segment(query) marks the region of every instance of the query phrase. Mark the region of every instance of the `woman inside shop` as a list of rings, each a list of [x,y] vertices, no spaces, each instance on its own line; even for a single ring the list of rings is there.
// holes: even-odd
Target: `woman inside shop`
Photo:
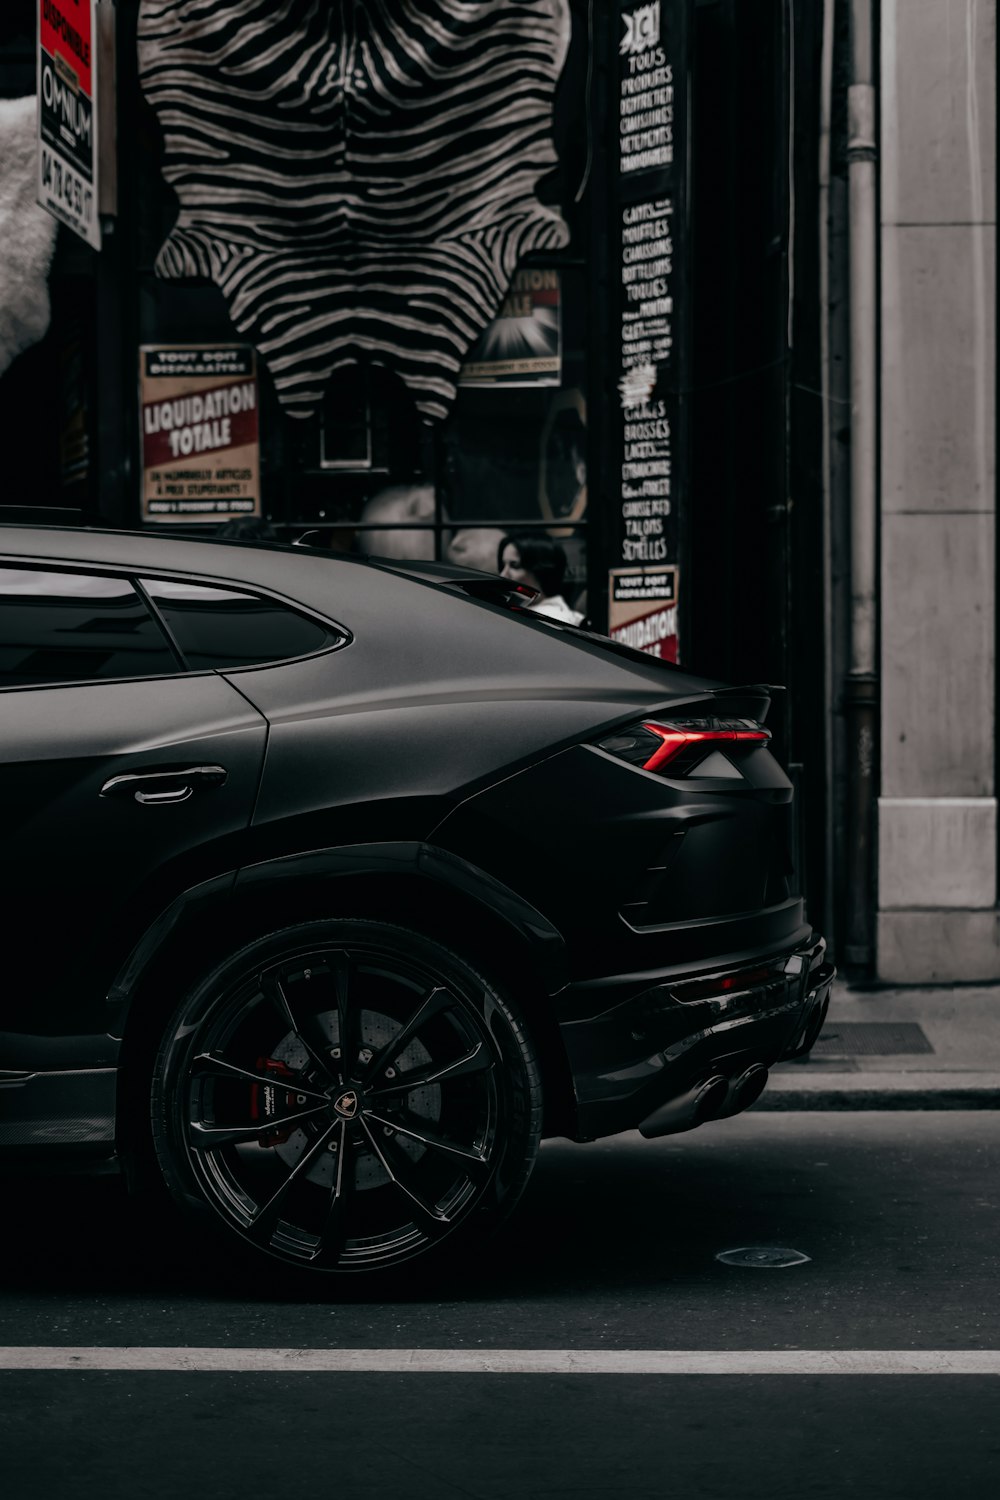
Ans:
[[[534,611],[578,626],[583,620],[583,614],[570,608],[562,594],[567,562],[565,551],[560,544],[547,536],[526,532],[505,535],[498,548],[497,567],[503,577],[536,590],[541,596],[528,607]]]

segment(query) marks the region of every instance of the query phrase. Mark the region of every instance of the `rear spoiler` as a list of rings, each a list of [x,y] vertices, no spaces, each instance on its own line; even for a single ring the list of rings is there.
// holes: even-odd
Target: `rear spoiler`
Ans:
[[[675,718],[679,715],[694,718],[750,719],[763,724],[771,704],[773,694],[786,691],[782,686],[758,683],[741,686],[725,686],[694,690],[689,694],[679,693],[643,709],[647,717]]]
[[[727,686],[714,690],[711,695],[711,701],[724,700],[726,709],[736,717],[754,718],[759,724],[764,722],[774,694],[786,692],[783,685],[757,683],[740,686]]]

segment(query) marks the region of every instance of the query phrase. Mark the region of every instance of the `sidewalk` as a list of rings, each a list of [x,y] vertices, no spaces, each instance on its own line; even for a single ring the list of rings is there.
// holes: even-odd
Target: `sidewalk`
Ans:
[[[755,1110],[1000,1109],[1000,985],[871,990],[852,990],[839,980],[835,984],[826,1025],[809,1060],[783,1063],[772,1069],[768,1085]]]

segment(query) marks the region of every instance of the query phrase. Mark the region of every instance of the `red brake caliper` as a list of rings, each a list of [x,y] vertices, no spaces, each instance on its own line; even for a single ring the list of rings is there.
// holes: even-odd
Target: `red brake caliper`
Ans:
[[[253,1121],[275,1119],[275,1131],[260,1139],[260,1144],[269,1148],[285,1143],[292,1133],[291,1129],[283,1130],[280,1126],[282,1103],[282,1092],[277,1085],[277,1081],[294,1079],[294,1074],[284,1061],[270,1058],[258,1058],[257,1071],[275,1075],[276,1085],[252,1083],[250,1111]],[[298,1109],[295,1090],[284,1092],[283,1110],[294,1111]]]

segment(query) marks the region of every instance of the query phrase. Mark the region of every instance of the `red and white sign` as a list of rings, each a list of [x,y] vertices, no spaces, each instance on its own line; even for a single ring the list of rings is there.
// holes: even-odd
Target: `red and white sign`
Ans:
[[[216,523],[240,516],[260,514],[258,395],[255,352],[251,346],[185,345],[181,346],[144,346],[140,351],[140,410],[143,472],[142,515],[146,522],[207,521]]]
[[[679,660],[678,607],[678,567],[667,567],[614,569],[609,571],[609,635],[612,639],[664,660],[675,662]]]
[[[37,92],[38,96],[38,165],[37,202],[94,247],[100,249],[101,235],[98,213],[98,162],[96,90],[96,0],[38,0]]]

